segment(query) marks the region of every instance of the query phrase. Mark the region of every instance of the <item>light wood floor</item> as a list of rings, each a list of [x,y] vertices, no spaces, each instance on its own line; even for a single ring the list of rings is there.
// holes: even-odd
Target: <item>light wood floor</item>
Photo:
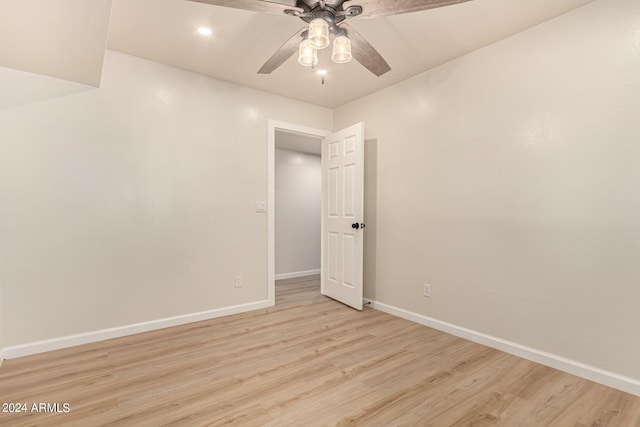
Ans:
[[[640,427],[640,398],[639,398],[367,308],[361,314],[319,294],[318,277],[285,280],[277,284],[277,307],[8,361],[0,369],[0,402],[69,402],[72,411],[67,414],[0,414],[0,426],[155,426],[164,425],[187,426],[331,426],[362,425],[373,426],[609,426]]]

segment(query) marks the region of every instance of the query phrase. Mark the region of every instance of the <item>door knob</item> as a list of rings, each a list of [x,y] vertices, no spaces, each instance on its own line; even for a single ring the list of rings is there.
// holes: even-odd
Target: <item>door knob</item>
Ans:
[[[353,229],[357,229],[356,230],[360,228],[360,224],[356,222],[357,223],[354,223],[351,225]]]

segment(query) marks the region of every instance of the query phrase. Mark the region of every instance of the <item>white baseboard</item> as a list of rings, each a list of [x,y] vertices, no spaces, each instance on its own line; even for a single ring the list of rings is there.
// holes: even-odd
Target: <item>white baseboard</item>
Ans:
[[[555,369],[635,395],[640,397],[640,380],[617,374],[560,356],[542,351],[516,343],[455,325],[372,300],[364,299],[375,309],[414,322],[490,347],[512,354]]]
[[[317,275],[321,273],[321,269],[317,269],[315,270],[301,271],[289,273],[277,274],[275,276],[275,280],[279,280],[286,279],[295,278],[313,275]]]
[[[4,349],[5,348],[0,348],[0,367],[1,367],[3,363],[5,358]]]
[[[273,305],[267,300],[250,303],[171,317],[140,323],[68,336],[3,348],[5,359],[11,359],[79,345],[146,332],[225,316],[266,308]]]

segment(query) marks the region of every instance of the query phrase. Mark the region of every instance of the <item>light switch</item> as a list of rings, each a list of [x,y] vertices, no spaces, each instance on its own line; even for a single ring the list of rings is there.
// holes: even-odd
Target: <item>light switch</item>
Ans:
[[[259,213],[265,213],[267,209],[266,208],[266,201],[256,201],[256,212]]]

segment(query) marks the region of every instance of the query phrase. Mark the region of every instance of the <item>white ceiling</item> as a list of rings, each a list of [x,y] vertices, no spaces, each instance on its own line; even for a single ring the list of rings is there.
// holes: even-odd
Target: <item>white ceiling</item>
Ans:
[[[475,0],[456,5],[414,13],[374,19],[350,19],[350,23],[385,57],[393,70],[381,77],[376,77],[354,61],[347,64],[333,64],[327,57],[328,50],[321,51],[321,65],[329,71],[324,86],[312,70],[300,66],[293,57],[269,76],[255,73],[272,53],[305,24],[297,18],[244,11],[182,0],[0,0],[0,66],[46,75],[95,86],[99,82],[108,24],[107,48],[247,86],[320,105],[333,108],[381,89],[588,3],[593,0]],[[197,32],[199,26],[210,26],[214,32],[212,37],[201,37]]]
[[[11,68],[94,86],[99,86],[101,76],[112,0],[0,0],[0,67]],[[6,82],[0,82],[4,88]]]

